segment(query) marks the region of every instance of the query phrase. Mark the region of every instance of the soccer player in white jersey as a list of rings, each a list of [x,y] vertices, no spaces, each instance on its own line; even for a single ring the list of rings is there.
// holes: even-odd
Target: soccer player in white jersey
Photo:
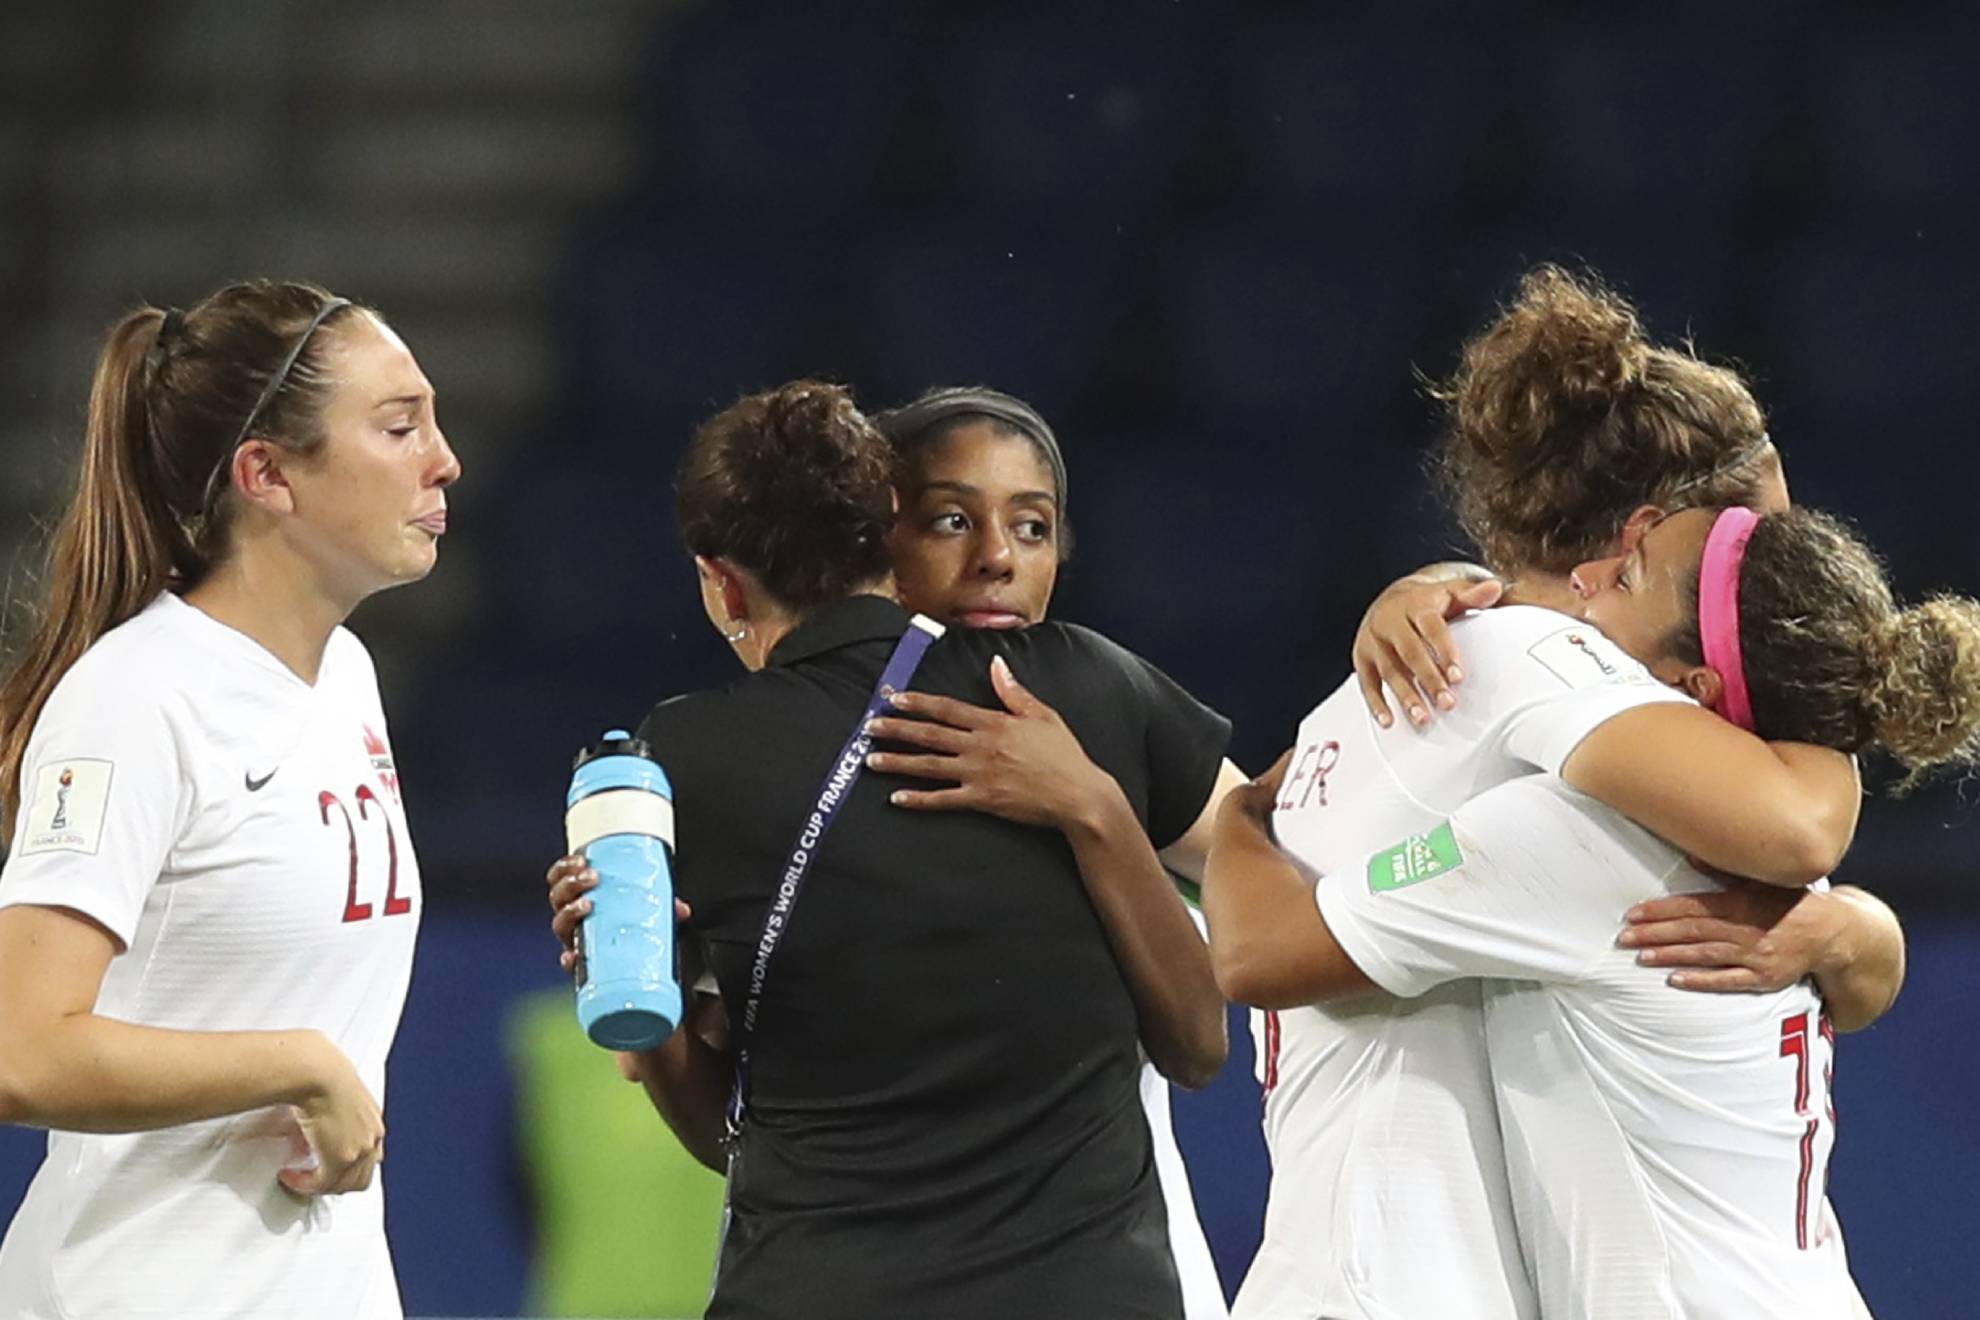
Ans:
[[[0,805],[13,841],[0,881],[0,1119],[50,1129],[49,1152],[0,1245],[0,1317],[398,1317],[402,1308],[384,1234],[380,1162],[385,1064],[402,1008],[423,900],[371,658],[341,621],[371,592],[422,578],[433,566],[458,463],[435,420],[433,390],[405,345],[376,314],[310,285],[261,281],[225,287],[185,312],[145,307],[112,328],[95,371],[79,484],[51,545],[47,598],[0,689]]]
[[[1484,1068],[1481,1007],[1475,987],[1456,986],[1418,1002],[1320,1006],[1280,977],[1273,945],[1251,939],[1228,897],[1205,891],[1219,981],[1231,998],[1271,1010],[1257,1021],[1272,1177],[1263,1241],[1233,1312],[1241,1317],[1532,1317],[1535,1305],[1510,1231],[1509,1197]],[[1847,758],[1809,748],[1771,747],[1695,708],[1583,623],[1544,608],[1497,609],[1454,625],[1467,667],[1462,704],[1425,729],[1376,719],[1350,679],[1302,723],[1274,826],[1317,869],[1340,864],[1397,835],[1426,830],[1470,796],[1520,774],[1552,770],[1715,866],[1784,884],[1805,884],[1827,872],[1853,833],[1858,786]],[[1509,599],[1528,606],[1573,605],[1565,570],[1650,520],[1630,510],[1643,499],[1675,504],[1702,493],[1781,508],[1788,498],[1756,405],[1732,374],[1644,341],[1627,303],[1546,268],[1526,279],[1518,302],[1467,350],[1465,369],[1448,391],[1456,421],[1445,463],[1465,523],[1512,582]],[[1901,939],[1885,910],[1850,909],[1866,943]]]
[[[1823,1194],[1835,1119],[1829,1092],[1835,1031],[1862,1026],[1888,1005],[1901,969],[1849,969],[1762,995],[1698,996],[1675,989],[1617,945],[1618,913],[1634,903],[1716,887],[1679,850],[1549,776],[1527,776],[1485,792],[1440,823],[1331,869],[1316,885],[1267,835],[1274,793],[1242,789],[1221,816],[1209,887],[1240,932],[1275,949],[1275,976],[1307,998],[1351,1000],[1380,988],[1413,1004],[1463,982],[1481,990],[1493,1091],[1523,1259],[1549,1320],[1690,1320],[1853,1317],[1867,1313],[1848,1276],[1839,1228]],[[1916,774],[1980,757],[1980,602],[1944,598],[1899,611],[1872,555],[1833,520],[1803,509],[1765,518],[1737,509],[1686,511],[1656,524],[1623,556],[1576,571],[1587,617],[1608,624],[1659,677],[1736,724],[1849,752],[1883,749]]]

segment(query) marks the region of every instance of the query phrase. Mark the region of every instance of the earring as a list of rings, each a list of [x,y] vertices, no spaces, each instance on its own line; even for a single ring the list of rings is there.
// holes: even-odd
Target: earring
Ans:
[[[747,637],[749,630],[748,622],[745,621],[738,623],[734,632],[724,632],[722,635],[727,642],[734,643]]]

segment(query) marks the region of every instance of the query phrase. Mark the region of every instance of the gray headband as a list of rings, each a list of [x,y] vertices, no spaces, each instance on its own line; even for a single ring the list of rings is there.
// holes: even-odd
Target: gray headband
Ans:
[[[1759,437],[1741,448],[1711,469],[1680,484],[1670,492],[1670,497],[1675,498],[1712,483],[1738,470],[1758,458],[1768,445],[1772,444],[1770,435],[1764,432]]]
[[[270,378],[244,419],[234,442],[221,457],[206,484],[200,506],[201,517],[209,511],[231,468],[234,455],[248,438],[261,415],[281,389],[316,331],[330,315],[353,304],[347,298],[331,297],[322,304]]]
[[[1054,477],[1060,516],[1064,518],[1068,495],[1068,480],[1062,452],[1053,429],[1033,407],[1014,396],[986,387],[945,387],[929,391],[906,405],[873,416],[873,424],[898,452],[935,427],[955,419],[970,416],[986,416],[1024,433],[1043,450]]]

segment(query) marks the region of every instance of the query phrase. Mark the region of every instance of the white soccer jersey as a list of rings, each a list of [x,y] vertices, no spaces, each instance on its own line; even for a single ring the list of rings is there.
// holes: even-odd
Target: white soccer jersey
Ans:
[[[1167,1211],[1169,1241],[1183,1295],[1185,1320],[1224,1320],[1229,1314],[1212,1256],[1197,1213],[1186,1166],[1173,1131],[1171,1084],[1151,1065],[1144,1065],[1140,1093],[1150,1128],[1159,1183]]]
[[[1530,776],[1495,789],[1456,811],[1448,823],[1346,866],[1319,883],[1319,905],[1337,939],[1362,970],[1393,995],[1420,996],[1459,978],[1502,978],[1482,982],[1491,1066],[1520,1236],[1547,1320],[1843,1320],[1868,1314],[1848,1274],[1840,1233],[1824,1193],[1835,1122],[1830,1097],[1833,1037],[1818,994],[1806,982],[1774,994],[1714,995],[1680,992],[1616,944],[1620,913],[1642,900],[1715,887],[1675,850],[1618,814],[1548,776]]]
[[[95,1009],[102,1017],[193,1031],[317,1028],[339,1045],[382,1104],[386,1061],[403,1005],[423,899],[370,657],[347,630],[332,634],[313,688],[245,636],[168,593],[93,646],[60,682],[33,731],[23,766],[22,810],[0,885],[0,905],[55,905],[88,914],[119,938],[127,950],[111,961]],[[401,1305],[383,1231],[383,1189],[305,1200],[280,1187],[275,1175],[300,1153],[292,1111],[282,1107],[148,1132],[114,1135],[50,1133],[48,1155],[0,1244],[0,1317],[398,1317]]]
[[[1174,1134],[1172,1107],[1173,1088],[1152,1064],[1143,1064],[1139,1093],[1150,1129],[1158,1178],[1166,1208],[1169,1238],[1183,1297],[1185,1320],[1228,1320],[1229,1310],[1196,1207],[1187,1168]],[[1192,907],[1189,914],[1201,933],[1205,930],[1201,913]]]
[[[1238,1320],[1526,1320],[1537,1313],[1518,1255],[1485,1056],[1478,987],[1447,986],[1405,1004],[1377,998],[1253,1015],[1272,1174],[1263,1240],[1232,1310]],[[1623,710],[1658,701],[1685,701],[1593,629],[1554,611],[1512,605],[1466,617],[1452,625],[1468,670],[1458,706],[1423,729],[1375,726],[1352,678],[1305,718],[1272,820],[1280,844],[1313,874],[1329,873],[1395,837],[1430,829],[1454,808],[1487,788],[1535,770],[1556,771],[1587,733]]]

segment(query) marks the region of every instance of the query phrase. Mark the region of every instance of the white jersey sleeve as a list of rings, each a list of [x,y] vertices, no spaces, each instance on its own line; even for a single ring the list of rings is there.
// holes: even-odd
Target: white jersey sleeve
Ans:
[[[1650,869],[1663,876],[1684,865],[1682,856],[1610,809],[1546,776],[1528,776],[1483,793],[1435,828],[1366,855],[1357,866],[1320,880],[1315,898],[1332,934],[1360,969],[1386,991],[1413,998],[1449,980],[1486,977],[1555,982],[1576,981],[1611,951],[1625,910],[1641,890],[1617,881]],[[1701,873],[1697,888],[1711,887]]]
[[[86,656],[58,684],[37,721],[23,758],[20,808],[8,860],[0,878],[0,906],[43,905],[71,908],[102,924],[128,949],[147,901],[191,812],[191,787],[163,698],[156,690]]]
[[[1635,706],[1668,702],[1689,703],[1690,697],[1660,681],[1595,628],[1549,611],[1523,610],[1530,639],[1520,656],[1510,658],[1495,676],[1500,688],[1494,699],[1514,707],[1499,729],[1503,749],[1510,757],[1557,775],[1571,753],[1589,733],[1616,715]]]

